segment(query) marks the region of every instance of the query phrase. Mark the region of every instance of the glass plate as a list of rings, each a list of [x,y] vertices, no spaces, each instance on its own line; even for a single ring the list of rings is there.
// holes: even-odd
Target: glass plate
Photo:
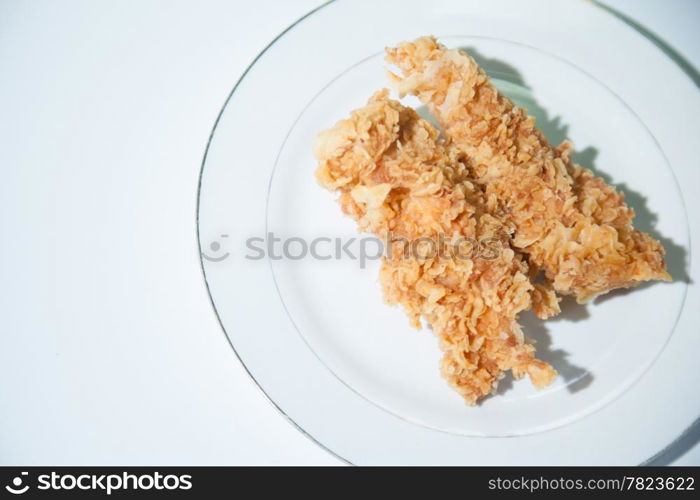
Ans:
[[[315,441],[348,462],[359,464],[632,464],[646,461],[679,435],[698,416],[698,402],[678,388],[698,383],[696,371],[684,366],[681,354],[699,343],[691,331],[698,321],[684,306],[689,290],[690,239],[698,220],[689,218],[679,177],[696,175],[686,166],[691,157],[681,155],[671,164],[665,145],[678,152],[678,122],[668,124],[668,112],[688,112],[678,100],[685,94],[644,93],[653,74],[665,74],[664,84],[687,91],[685,77],[647,41],[615,19],[583,1],[538,3],[536,17],[529,2],[349,2],[340,0],[318,9],[289,28],[258,57],[231,93],[214,127],[202,168],[198,212],[199,241],[205,277],[213,305],[230,342],[257,384],[284,414]],[[497,394],[472,409],[439,378],[437,342],[429,330],[413,331],[400,309],[384,306],[377,281],[377,241],[356,233],[354,221],[342,216],[331,195],[315,184],[312,146],[314,135],[361,106],[374,91],[388,86],[382,48],[422,34],[434,34],[448,46],[465,48],[479,60],[501,91],[529,110],[552,143],[573,139],[577,161],[623,189],[637,213],[636,226],[659,237],[665,245],[674,284],[648,284],[631,291],[613,292],[584,307],[565,300],[561,316],[543,323],[528,313],[522,317],[526,335],[535,340],[539,358],[551,363],[561,374],[553,385],[539,392],[526,381],[503,380]],[[666,364],[682,375],[673,381]],[[415,99],[402,100],[424,112]],[[355,258],[338,247],[343,244]]]

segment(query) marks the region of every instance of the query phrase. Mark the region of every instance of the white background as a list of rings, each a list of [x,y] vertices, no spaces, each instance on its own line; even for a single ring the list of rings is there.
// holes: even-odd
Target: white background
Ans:
[[[340,463],[293,428],[264,398],[233,354],[210,307],[198,261],[195,228],[196,187],[203,152],[214,121],[230,89],[254,57],[282,30],[322,2],[314,0],[195,1],[0,1],[0,195],[2,224],[0,372],[0,464],[336,464]],[[697,69],[700,65],[697,24],[700,19],[700,2],[692,0],[613,0],[605,2],[654,33]],[[662,460],[679,464],[700,464],[697,429]]]

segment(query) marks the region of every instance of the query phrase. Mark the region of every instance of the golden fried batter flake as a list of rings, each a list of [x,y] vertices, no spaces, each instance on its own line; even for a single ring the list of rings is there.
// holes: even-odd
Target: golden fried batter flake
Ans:
[[[452,144],[469,157],[472,181],[483,190],[490,213],[514,229],[512,246],[525,253],[531,267],[543,270],[548,282],[558,293],[574,295],[579,303],[616,288],[632,286],[646,280],[671,280],[665,269],[663,246],[648,234],[635,230],[631,224],[634,213],[623,201],[623,196],[589,171],[573,163],[570,158],[571,147],[567,142],[555,149],[535,126],[535,120],[497,91],[484,72],[468,54],[457,50],[449,50],[431,37],[424,37],[387,50],[387,60],[402,70],[403,76],[391,75],[401,95],[414,94],[425,104],[438,120]],[[547,315],[547,294],[536,297],[545,300],[537,307],[539,315]]]
[[[444,355],[441,364],[442,374],[470,405],[494,390],[504,371],[511,370],[516,379],[528,374],[535,387],[542,387],[552,382],[557,373],[550,365],[535,358],[533,346],[527,343],[517,322],[518,313],[530,308],[535,297],[541,313],[550,314],[558,310],[556,296],[531,284],[526,263],[511,247],[507,228],[485,209],[483,194],[470,180],[463,154],[440,139],[438,131],[414,111],[389,98],[387,90],[374,94],[367,105],[319,135],[315,148],[318,165],[316,176],[322,186],[340,193],[339,200],[342,210],[356,220],[360,229],[391,238],[391,250],[381,266],[380,278],[387,303],[402,305],[415,327],[420,327],[419,317],[425,318],[438,338]],[[499,244],[499,253],[492,259],[406,251],[419,237],[441,242],[439,235],[454,238],[464,237],[479,241],[488,239]]]

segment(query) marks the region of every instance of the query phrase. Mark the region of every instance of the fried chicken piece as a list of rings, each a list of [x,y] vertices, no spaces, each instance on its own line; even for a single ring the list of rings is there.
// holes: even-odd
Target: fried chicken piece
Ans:
[[[482,195],[467,178],[468,170],[457,150],[449,148],[439,137],[438,131],[414,111],[389,98],[386,89],[374,95],[365,106],[320,135],[314,148],[318,163],[316,177],[323,187],[340,193],[339,200],[342,210],[356,220],[361,231],[370,231],[391,242],[380,272],[380,278],[387,303],[403,305],[414,327],[420,327],[419,317],[425,318],[439,339],[442,351],[441,372],[471,406],[494,390],[504,371],[511,370],[516,379],[528,374],[535,387],[542,387],[550,383],[557,374],[550,365],[535,358],[533,345],[526,343],[517,321],[518,312],[529,309],[534,288],[527,275],[527,263],[509,247],[510,237],[504,225],[480,206]],[[454,242],[473,242],[489,241],[500,245],[497,255],[484,258],[462,253]]]
[[[570,161],[571,146],[566,142],[558,148],[552,147],[540,131],[535,128],[535,120],[495,89],[484,72],[469,55],[457,50],[449,50],[431,37],[424,37],[387,50],[387,60],[402,71],[403,77],[390,74],[401,95],[415,94],[432,112],[453,144],[471,159],[473,181],[484,190],[489,211],[513,229],[512,246],[526,254],[531,267],[542,270],[547,280],[541,291],[551,287],[559,293],[574,295],[580,303],[613,289],[632,286],[646,280],[671,280],[665,269],[663,246],[649,235],[635,230],[631,224],[634,212],[624,204],[623,197],[601,179]]]

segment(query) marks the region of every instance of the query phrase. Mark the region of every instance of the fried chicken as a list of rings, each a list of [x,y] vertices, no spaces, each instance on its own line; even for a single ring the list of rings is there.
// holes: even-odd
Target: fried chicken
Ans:
[[[547,295],[552,288],[561,294],[573,295],[580,303],[616,288],[632,286],[647,280],[671,280],[665,269],[664,250],[661,244],[649,235],[634,229],[631,224],[635,212],[624,203],[623,195],[587,170],[571,162],[571,144],[552,147],[541,132],[535,128],[535,120],[497,91],[484,72],[468,54],[457,50],[449,50],[431,37],[424,37],[387,50],[387,61],[399,68],[404,76],[391,75],[401,95],[414,94],[425,104],[438,121],[452,144],[469,157],[471,179],[484,192],[487,210],[512,230],[512,246],[526,255],[533,273],[542,270],[546,279],[539,292]]]
[[[508,228],[486,210],[483,192],[472,183],[464,155],[441,139],[437,130],[414,111],[389,98],[386,89],[374,95],[365,106],[320,135],[314,149],[319,164],[315,175],[322,186],[339,194],[339,202],[344,213],[355,218],[361,231],[371,231],[390,242],[380,273],[380,281],[388,304],[402,304],[414,327],[420,327],[420,317],[424,318],[438,338],[443,354],[441,373],[471,406],[493,391],[507,369],[517,378],[528,375],[535,386],[542,387],[551,383],[557,373],[550,365],[535,358],[534,347],[526,342],[517,320],[518,314],[536,304],[544,316],[558,311],[557,301],[551,293],[532,284],[529,278],[527,262],[511,248]],[[499,251],[494,256],[466,255],[456,249],[455,241],[496,243]]]

